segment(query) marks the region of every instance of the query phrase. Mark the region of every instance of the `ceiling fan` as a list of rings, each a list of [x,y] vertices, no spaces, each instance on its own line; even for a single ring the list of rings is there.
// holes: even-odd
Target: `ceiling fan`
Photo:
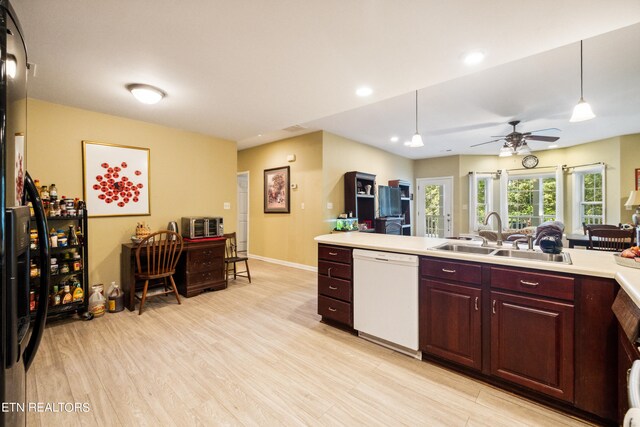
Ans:
[[[497,139],[473,145],[470,147],[474,147],[500,141],[505,141],[500,151],[500,156],[509,156],[513,154],[519,154],[523,155],[532,153],[526,141],[536,141],[553,142],[557,141],[560,137],[537,135],[533,133],[548,131],[552,130],[557,131],[561,130],[557,128],[552,128],[542,129],[534,131],[522,133],[516,131],[516,127],[520,122],[519,120],[508,122],[513,127],[513,131],[507,135],[501,136],[491,136]]]

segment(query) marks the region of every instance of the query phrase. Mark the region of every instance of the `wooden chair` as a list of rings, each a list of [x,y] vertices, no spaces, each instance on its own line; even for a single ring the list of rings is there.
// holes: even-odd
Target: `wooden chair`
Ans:
[[[229,274],[232,270],[234,280],[239,276],[248,278],[250,284],[251,282],[251,277],[248,262],[248,257],[244,256],[238,256],[237,249],[236,233],[234,231],[233,233],[223,234],[226,239],[225,256],[225,281],[228,285]],[[237,262],[244,262],[246,270],[237,272]]]
[[[617,225],[603,224],[587,224],[583,222],[582,224],[583,226],[583,230],[585,235],[588,235],[588,230],[591,229],[619,229],[621,228],[621,224]]]
[[[142,313],[145,301],[148,296],[166,295],[172,293],[174,294],[179,304],[181,303],[173,277],[181,253],[183,248],[183,241],[180,235],[172,231],[164,230],[148,235],[140,244],[136,250],[136,262],[137,270],[135,274],[136,280],[144,281],[144,286],[142,292],[136,292],[134,297],[140,299],[139,315]],[[149,282],[154,281],[160,279],[164,289],[159,289],[151,294],[147,294],[149,287]],[[167,277],[170,282],[170,284],[167,283]]]
[[[629,230],[605,228],[588,228],[589,244],[588,249],[595,250],[615,252],[619,252],[632,245],[635,235],[635,230]]]

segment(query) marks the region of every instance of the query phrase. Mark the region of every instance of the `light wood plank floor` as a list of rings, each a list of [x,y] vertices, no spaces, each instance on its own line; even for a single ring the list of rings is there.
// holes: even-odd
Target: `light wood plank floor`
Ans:
[[[53,323],[46,330],[41,349],[30,372],[28,383],[29,402],[88,402],[92,410],[87,413],[30,413],[28,426],[211,425],[311,425],[506,426],[576,426],[584,423],[536,404],[438,367],[391,351],[321,323],[316,312],[316,273],[251,260],[253,283],[248,285],[243,279],[231,283],[228,289],[183,300],[181,307],[171,297],[150,299],[143,315],[127,311],[84,322],[73,320]]]

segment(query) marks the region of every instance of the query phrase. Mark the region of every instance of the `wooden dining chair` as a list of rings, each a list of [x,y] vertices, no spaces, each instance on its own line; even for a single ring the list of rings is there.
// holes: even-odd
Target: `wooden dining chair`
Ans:
[[[583,222],[582,224],[583,226],[583,230],[585,235],[588,235],[588,230],[591,229],[613,229],[613,230],[622,228],[621,227],[621,225],[601,224],[587,224]]]
[[[632,245],[634,238],[635,230],[629,230],[605,228],[588,228],[589,244],[588,249],[593,250],[616,252],[622,251]]]
[[[143,239],[136,250],[136,269],[135,277],[136,281],[144,281],[143,291],[135,293],[135,298],[140,299],[139,315],[142,313],[146,298],[152,296],[174,294],[179,304],[181,304],[176,285],[173,278],[178,261],[183,248],[183,238],[178,234],[169,230],[164,230],[151,234]],[[150,281],[152,285],[163,284],[162,290],[158,287],[148,295]]]
[[[230,272],[233,272],[234,281],[239,276],[248,278],[250,284],[251,282],[251,277],[248,262],[248,256],[238,256],[236,234],[234,231],[233,233],[223,234],[226,239],[225,254],[225,281],[228,286],[228,281]],[[244,262],[245,267],[245,271],[237,271],[237,264],[240,262]]]

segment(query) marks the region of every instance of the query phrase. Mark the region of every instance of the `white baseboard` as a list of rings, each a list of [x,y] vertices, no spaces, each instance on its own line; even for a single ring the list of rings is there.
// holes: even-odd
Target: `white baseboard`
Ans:
[[[317,272],[317,267],[286,261],[265,257],[253,254],[248,254],[249,258],[255,259],[271,263],[285,266],[304,270],[308,271]]]

